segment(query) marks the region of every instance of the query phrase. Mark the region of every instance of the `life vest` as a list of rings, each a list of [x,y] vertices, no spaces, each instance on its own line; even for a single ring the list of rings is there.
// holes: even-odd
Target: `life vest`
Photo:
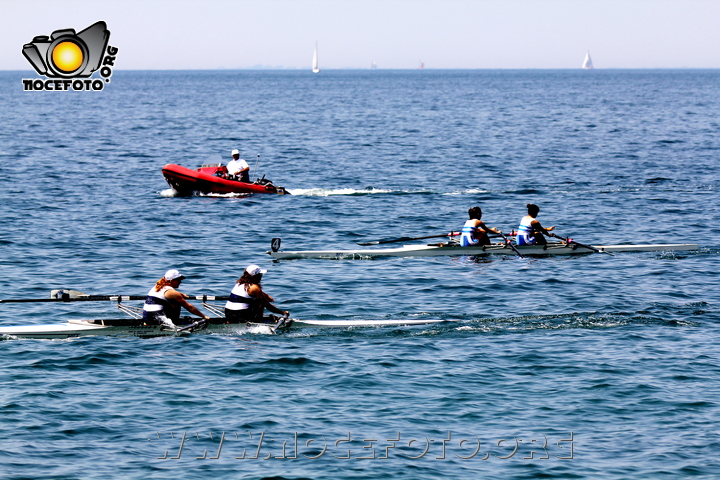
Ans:
[[[154,287],[148,292],[143,309],[143,319],[146,320],[156,316],[162,315],[168,318],[174,323],[179,319],[181,311],[180,305],[171,302],[165,298],[165,293],[173,287],[169,286],[166,286],[157,291],[156,291]]]

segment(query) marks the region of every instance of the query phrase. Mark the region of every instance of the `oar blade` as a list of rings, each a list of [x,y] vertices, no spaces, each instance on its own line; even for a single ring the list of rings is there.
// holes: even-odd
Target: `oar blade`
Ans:
[[[417,238],[409,237],[398,237],[400,238],[388,239],[384,239],[366,242],[358,242],[357,244],[361,246],[366,246],[382,244],[388,243],[392,243],[408,241],[414,240]]]
[[[84,293],[76,290],[68,289],[54,289],[56,290],[51,290],[50,295],[50,299],[77,299],[83,297],[89,297],[90,295]]]

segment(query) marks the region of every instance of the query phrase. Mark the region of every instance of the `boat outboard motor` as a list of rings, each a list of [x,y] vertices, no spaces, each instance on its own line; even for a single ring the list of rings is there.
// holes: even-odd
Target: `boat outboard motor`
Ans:
[[[255,183],[261,185],[266,185],[271,184],[273,183],[269,180],[265,180],[265,175],[263,175],[262,178],[258,178]]]

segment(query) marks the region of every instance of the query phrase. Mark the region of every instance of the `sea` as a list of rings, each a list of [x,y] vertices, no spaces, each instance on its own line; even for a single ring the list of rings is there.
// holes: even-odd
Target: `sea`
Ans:
[[[226,295],[248,264],[264,267],[263,289],[294,318],[309,320],[444,320],[428,325],[294,329],[282,335],[248,327],[176,337],[84,337],[61,340],[1,339],[0,344],[0,476],[5,479],[477,479],[720,478],[720,70],[362,70],[116,71],[101,91],[24,91],[22,79],[38,77],[34,72],[0,71],[0,299],[47,299],[52,289],[72,289],[95,295],[144,295],[169,268],[187,276],[179,290],[190,295]],[[533,257],[489,256],[274,260],[267,254],[272,238],[281,238],[283,250],[348,249],[372,240],[441,235],[461,228],[471,207],[480,206],[487,226],[515,230],[529,203],[540,205],[539,220],[558,234],[589,245],[695,243],[699,250]],[[206,163],[229,161],[232,149],[239,149],[254,178],[266,177],[291,195],[177,197],[160,174],[165,163],[195,168]],[[72,319],[123,318],[114,301],[0,303],[0,326],[60,324]]]

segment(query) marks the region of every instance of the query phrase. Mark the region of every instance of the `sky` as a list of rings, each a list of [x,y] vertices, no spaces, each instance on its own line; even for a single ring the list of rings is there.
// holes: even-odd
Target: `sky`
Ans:
[[[573,69],[581,67],[586,51],[590,51],[595,68],[720,68],[720,0],[173,0],[0,0],[0,70],[31,70],[30,65],[21,53],[23,45],[39,35],[50,35],[54,30],[70,28],[80,31],[102,19],[111,31],[109,44],[119,49],[115,69],[140,70],[232,69],[263,68],[309,69],[317,42],[321,69],[368,69],[374,61],[379,69],[415,69],[423,62],[426,69]]]

